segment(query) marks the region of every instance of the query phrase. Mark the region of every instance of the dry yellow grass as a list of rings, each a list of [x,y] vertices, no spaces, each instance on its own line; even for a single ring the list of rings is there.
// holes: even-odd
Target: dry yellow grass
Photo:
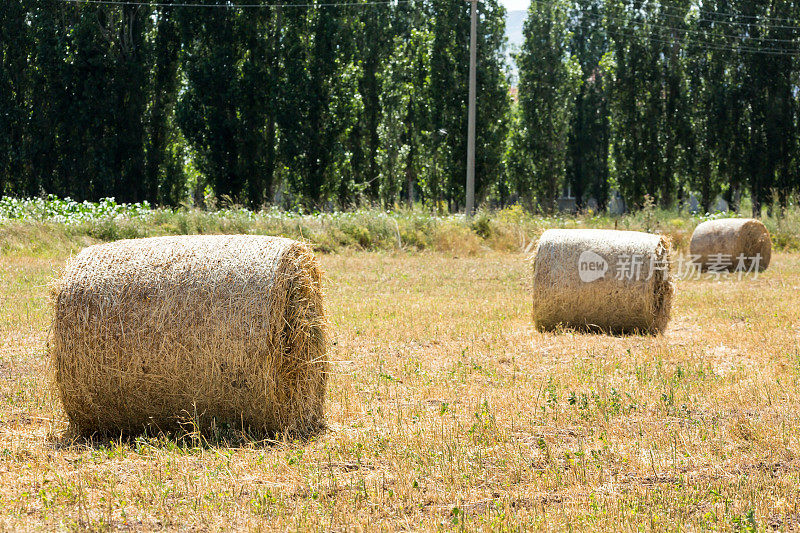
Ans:
[[[327,296],[335,342],[327,408],[330,430],[311,442],[241,443],[231,446],[189,434],[183,441],[143,438],[125,442],[71,443],[59,437],[67,422],[56,400],[46,393],[45,344],[49,317],[45,286],[62,261],[20,257],[0,259],[0,525],[4,529],[178,529],[185,530],[386,529],[447,530],[451,529],[632,530],[791,528],[800,526],[800,388],[800,256],[778,253],[758,280],[679,281],[670,326],[663,337],[619,337],[574,333],[540,333],[532,326],[528,266],[523,255],[481,252],[471,257],[437,253],[347,253],[320,257],[329,277]]]

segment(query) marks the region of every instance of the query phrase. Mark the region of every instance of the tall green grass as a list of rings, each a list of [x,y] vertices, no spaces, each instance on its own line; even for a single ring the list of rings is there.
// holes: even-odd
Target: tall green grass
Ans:
[[[71,253],[91,243],[155,236],[191,234],[257,234],[281,236],[307,241],[319,251],[334,252],[346,248],[373,250],[436,250],[470,255],[484,249],[512,251],[529,249],[541,232],[549,228],[613,228],[669,234],[679,249],[686,247],[694,227],[703,220],[737,215],[733,213],[719,213],[711,215],[693,215],[676,211],[650,208],[617,217],[601,213],[565,214],[546,216],[532,214],[517,206],[495,211],[482,211],[470,220],[461,215],[438,216],[422,209],[401,209],[389,212],[376,209],[364,209],[348,212],[302,214],[275,210],[253,211],[241,207],[209,211],[192,208],[155,208],[147,204],[118,204],[112,198],[94,203],[49,197],[42,199],[22,199],[0,198],[0,253],[45,255]],[[800,209],[794,207],[781,217],[766,217],[764,222],[771,232],[775,249],[800,249]]]

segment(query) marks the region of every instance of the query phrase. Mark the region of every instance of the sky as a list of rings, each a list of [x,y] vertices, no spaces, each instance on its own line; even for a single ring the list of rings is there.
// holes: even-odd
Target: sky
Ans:
[[[527,10],[529,4],[529,0],[501,0],[502,4],[506,7],[507,11],[514,11]]]

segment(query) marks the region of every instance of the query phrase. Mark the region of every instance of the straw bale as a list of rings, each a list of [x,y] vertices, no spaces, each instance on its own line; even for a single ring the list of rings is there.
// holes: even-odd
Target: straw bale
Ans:
[[[769,233],[764,224],[755,219],[745,219],[728,218],[707,221],[698,225],[692,236],[690,244],[690,253],[695,263],[700,265],[701,270],[707,270],[713,265],[714,269],[733,271],[739,268],[751,270],[758,256],[758,269],[763,270],[768,267],[771,257],[771,241]],[[740,257],[744,259],[740,266]]]
[[[673,287],[670,278],[670,241],[664,236],[628,231],[585,229],[553,229],[543,233],[538,243],[534,260],[533,297],[533,315],[536,325],[543,330],[552,330],[561,326],[614,333],[643,333],[654,334],[664,330],[669,322]]]
[[[265,435],[285,430],[300,432],[317,430],[323,423],[323,409],[327,378],[326,331],[320,268],[308,246],[288,239],[257,236],[190,236],[129,240],[89,247],[68,262],[62,278],[53,285],[52,294],[55,311],[49,349],[53,378],[73,431],[82,434],[101,432],[137,433],[145,429],[170,430],[191,422],[193,430],[228,427]]]

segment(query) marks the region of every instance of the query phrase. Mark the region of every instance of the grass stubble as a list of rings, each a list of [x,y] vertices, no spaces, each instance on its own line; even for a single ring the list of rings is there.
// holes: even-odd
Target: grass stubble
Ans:
[[[88,442],[64,439],[65,415],[47,386],[46,344],[50,317],[46,286],[62,266],[64,257],[0,256],[0,529],[190,530],[383,529],[446,530],[456,529],[633,530],[796,528],[800,525],[800,427],[797,408],[800,371],[800,254],[776,252],[769,269],[755,279],[679,280],[669,329],[661,336],[607,336],[566,331],[538,332],[531,321],[530,272],[526,254],[483,251],[471,256],[437,252],[345,252],[319,256],[328,276],[326,302],[332,325],[332,366],[326,410],[329,429],[311,440],[262,442],[202,436],[190,430],[180,440],[156,436]]]

